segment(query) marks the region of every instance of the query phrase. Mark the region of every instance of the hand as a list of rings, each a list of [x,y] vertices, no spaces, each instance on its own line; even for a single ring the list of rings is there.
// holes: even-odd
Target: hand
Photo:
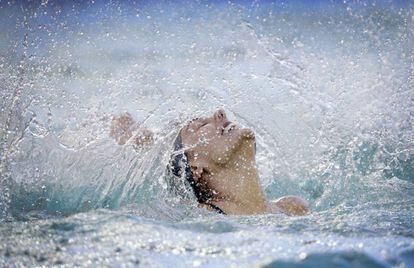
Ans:
[[[124,145],[131,137],[134,130],[138,127],[136,122],[135,121],[129,113],[126,113],[118,117],[113,118],[111,123],[110,130],[110,136],[115,139],[118,144],[120,145]]]

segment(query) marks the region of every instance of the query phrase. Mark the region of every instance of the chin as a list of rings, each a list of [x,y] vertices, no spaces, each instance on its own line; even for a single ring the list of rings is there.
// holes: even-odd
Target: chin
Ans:
[[[244,128],[240,130],[240,134],[242,138],[246,138],[245,139],[254,141],[255,139],[255,134],[253,130],[249,128]]]

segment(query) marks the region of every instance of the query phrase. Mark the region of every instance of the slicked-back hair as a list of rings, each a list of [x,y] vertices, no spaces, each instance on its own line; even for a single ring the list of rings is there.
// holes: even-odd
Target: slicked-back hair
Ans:
[[[200,190],[198,185],[194,179],[191,169],[189,165],[187,156],[184,150],[181,136],[180,132],[179,132],[174,142],[173,148],[173,152],[170,157],[170,160],[167,166],[167,184],[170,191],[177,195],[186,199],[189,199],[188,192],[189,185],[193,193],[199,203],[203,203],[207,201],[207,198],[203,196],[202,192]]]

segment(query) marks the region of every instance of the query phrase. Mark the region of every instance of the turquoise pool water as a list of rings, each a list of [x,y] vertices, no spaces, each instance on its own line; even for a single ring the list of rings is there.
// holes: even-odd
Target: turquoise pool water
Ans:
[[[58,1],[39,3],[0,3],[1,170],[0,193],[0,267],[63,266],[162,267],[414,267],[414,140],[413,129],[414,107],[413,81],[414,7],[408,2],[315,2],[295,1],[287,3],[257,2],[222,3],[214,1],[184,2],[62,3]],[[288,217],[283,215],[223,216],[197,208],[195,201],[187,205],[168,193],[164,178],[166,165],[179,125],[192,117],[210,113],[220,107],[225,108],[231,120],[254,129],[257,139],[257,163],[264,192],[269,200],[289,194],[301,195],[311,202],[312,214],[301,217]],[[156,133],[154,146],[138,151],[131,146],[118,146],[109,136],[108,126],[111,117],[127,110],[147,128]]]

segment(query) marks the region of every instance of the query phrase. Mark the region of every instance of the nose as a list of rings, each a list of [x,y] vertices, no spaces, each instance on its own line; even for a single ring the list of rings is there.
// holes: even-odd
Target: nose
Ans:
[[[220,121],[224,122],[227,121],[226,113],[225,113],[224,109],[218,109],[214,114],[214,118],[216,121]]]

